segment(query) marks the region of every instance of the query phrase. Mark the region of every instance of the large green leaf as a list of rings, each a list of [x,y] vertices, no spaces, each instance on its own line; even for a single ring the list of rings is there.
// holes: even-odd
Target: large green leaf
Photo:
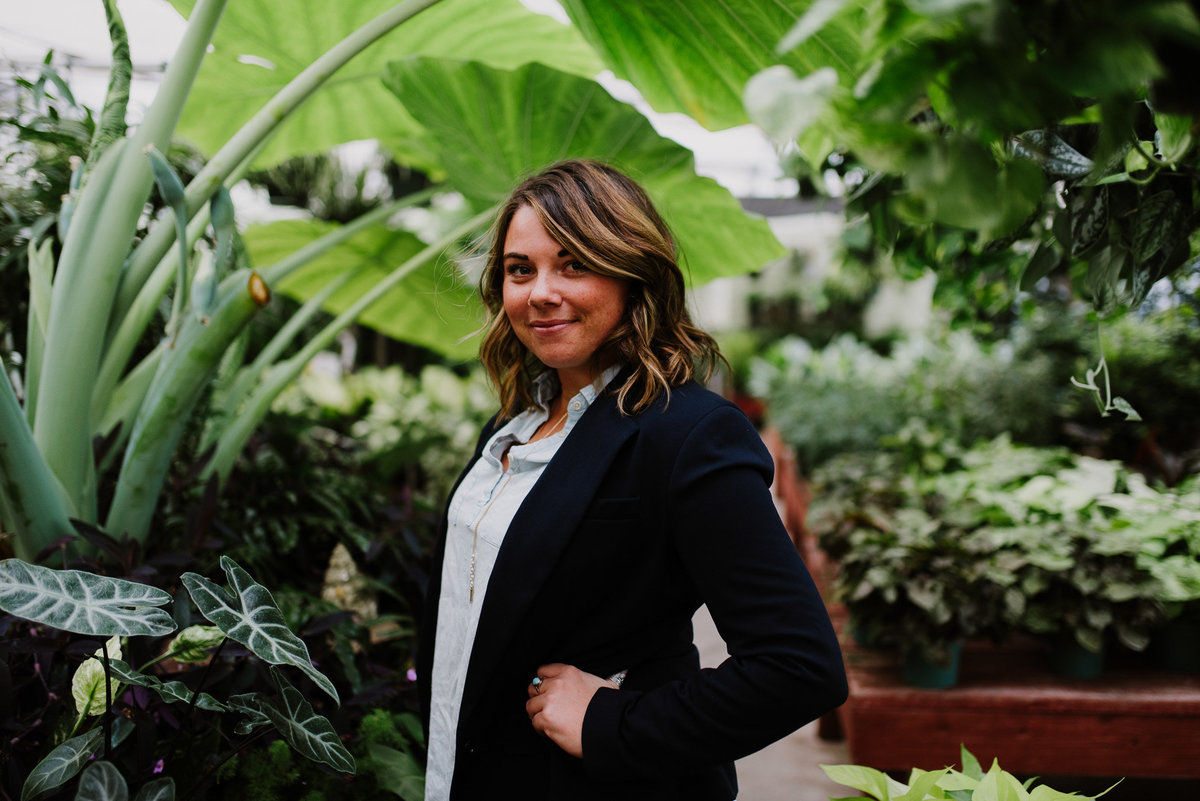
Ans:
[[[331,681],[313,666],[306,645],[288,627],[269,590],[257,582],[231,558],[222,555],[220,563],[227,576],[231,591],[195,573],[184,573],[181,579],[202,615],[219,628],[230,638],[240,643],[265,661],[275,665],[291,665],[301,670],[337,702],[338,694]]]
[[[536,59],[582,75],[596,75],[603,66],[574,29],[528,10],[516,0],[445,0],[413,18],[357,56],[286,123],[258,159],[260,164],[272,164],[297,154],[324,151],[338,143],[376,137],[390,142],[400,159],[428,169],[433,166],[419,139],[419,128],[379,83],[386,61],[403,55],[424,54],[457,57],[467,54],[499,67],[512,67]],[[329,2],[325,0],[242,0],[228,5],[183,114],[178,134],[212,154],[272,96],[324,52],[354,30],[395,4],[395,0],[356,0],[352,2]],[[193,0],[171,0],[185,17],[191,10]]]
[[[742,103],[742,91],[751,76],[772,65],[784,63],[803,77],[825,67],[834,67],[847,83],[851,83],[859,49],[859,32],[851,28],[851,16],[839,16],[808,37],[803,43],[781,56],[775,49],[811,5],[813,0],[724,0],[720,3],[689,0],[648,0],[636,3],[617,3],[610,0],[561,0],[565,11],[617,76],[631,81],[658,112],[684,112],[712,131],[748,122]]]
[[[88,766],[82,774],[75,801],[128,801],[129,796],[127,783],[118,770],[111,762],[99,761]]]
[[[59,629],[99,637],[147,635],[158,636],[175,631],[176,624],[169,614],[159,607],[171,601],[171,596],[162,590],[132,581],[111,578],[74,570],[58,570],[32,565],[17,559],[0,560],[0,608],[15,616]]]
[[[118,660],[111,660],[110,666],[114,679],[125,684],[140,686],[152,690],[167,703],[192,703],[195,692],[181,681],[162,681],[156,677],[144,674],[134,670],[125,662]],[[195,706],[200,709],[218,712],[228,711],[229,707],[207,693],[200,692],[195,701]]]
[[[296,752],[313,761],[325,764],[340,772],[353,774],[357,771],[354,758],[342,744],[339,736],[328,719],[314,711],[312,706],[297,689],[290,685],[279,671],[271,670],[281,694],[282,706],[259,694],[238,695],[230,699],[231,705],[248,713],[254,718],[266,717]]]
[[[360,316],[360,322],[395,339],[418,344],[455,358],[470,359],[477,351],[478,343],[462,341],[480,326],[481,320],[473,289],[462,280],[451,261],[440,259],[415,271]],[[341,312],[400,265],[426,247],[412,233],[380,225],[363,232],[312,261],[274,287],[278,292],[303,301],[317,294],[325,285],[349,270],[355,275],[322,306],[333,315]],[[291,220],[247,228],[243,239],[254,264],[269,265],[308,245],[337,226],[330,223]]]
[[[103,738],[103,728],[98,726],[83,734],[73,737],[54,748],[34,769],[26,779],[21,792],[21,801],[28,801],[48,791],[58,787],[78,774],[92,757]]]
[[[679,239],[692,284],[699,284],[716,277],[754,271],[785,252],[763,220],[748,216],[729,192],[712,180],[695,175],[691,151],[657,134],[647,120],[631,106],[616,101],[594,82],[534,63],[508,72],[477,63],[417,57],[390,64],[387,83],[432,135],[451,182],[481,207],[502,200],[522,177],[537,168],[566,157],[590,157],[610,162],[642,183]]]

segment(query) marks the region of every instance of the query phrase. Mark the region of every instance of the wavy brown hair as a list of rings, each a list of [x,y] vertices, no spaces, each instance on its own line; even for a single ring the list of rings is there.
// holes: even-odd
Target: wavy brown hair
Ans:
[[[598,352],[602,360],[630,365],[632,373],[617,390],[619,408],[624,415],[643,412],[661,395],[701,374],[706,381],[722,358],[714,339],[693,324],[686,308],[683,275],[677,261],[677,243],[644,190],[628,176],[601,162],[580,159],[559,162],[524,180],[501,208],[492,233],[492,245],[478,289],[488,312],[479,356],[500,396],[503,416],[512,417],[533,404],[532,381],[547,368],[521,344],[503,310],[503,249],[512,217],[520,206],[531,206],[548,234],[590,270],[627,281],[628,295],[624,318]]]

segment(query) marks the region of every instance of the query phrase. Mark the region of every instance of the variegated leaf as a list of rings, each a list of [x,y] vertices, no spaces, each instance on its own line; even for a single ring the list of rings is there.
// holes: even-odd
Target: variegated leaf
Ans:
[[[1078,256],[1090,250],[1100,239],[1108,224],[1108,186],[1103,186],[1083,188],[1072,198],[1071,205],[1071,227],[1072,255]]]
[[[298,690],[289,684],[280,671],[271,670],[279,689],[281,705],[274,700],[261,696],[243,697],[256,705],[261,713],[267,716],[286,741],[300,754],[313,761],[328,765],[338,771],[352,774],[356,772],[355,759],[342,744],[339,736],[328,719],[314,711],[311,705]]]
[[[1051,177],[1071,179],[1084,177],[1092,171],[1094,165],[1092,161],[1077,151],[1057,135],[1040,130],[1032,130],[1013,139],[1013,147],[1018,154],[1037,161]]]
[[[210,651],[217,646],[225,639],[225,635],[217,628],[213,626],[194,625],[186,628],[177,635],[167,649],[166,657],[185,663],[196,663],[204,661],[208,656]]]
[[[105,761],[98,761],[88,766],[82,774],[75,801],[128,801],[129,796],[127,783],[118,770],[112,763]]]
[[[170,602],[172,597],[162,590],[132,581],[111,578],[74,570],[58,570],[32,565],[17,559],[0,560],[0,608],[15,616],[62,630],[100,637],[145,635],[157,636],[173,632],[177,627],[170,615],[159,607]]]
[[[120,659],[122,655],[119,638],[114,636],[107,641],[103,647],[95,652],[94,657],[86,660],[78,666],[72,679],[72,694],[78,715],[94,716],[104,713],[119,691],[120,685],[115,679],[110,682],[106,681],[103,658],[105,651],[110,660]],[[105,690],[106,684],[111,684],[107,700]]]
[[[232,639],[242,644],[265,661],[274,665],[291,665],[300,669],[336,701],[340,700],[332,682],[313,666],[306,646],[288,627],[269,590],[254,581],[250,575],[229,557],[222,556],[221,565],[227,576],[232,592],[195,573],[185,573],[181,578],[190,595],[203,615]]]
[[[98,726],[87,732],[69,739],[52,750],[34,769],[26,779],[21,792],[21,801],[29,801],[46,792],[55,789],[78,774],[92,757],[103,738],[103,729]]]
[[[163,681],[153,676],[146,675],[132,669],[130,665],[122,661],[112,661],[110,664],[113,675],[123,683],[144,687],[154,692],[167,703],[191,703],[194,692],[181,681]],[[207,693],[200,693],[195,702],[195,707],[206,710],[221,712],[228,711],[229,707]]]

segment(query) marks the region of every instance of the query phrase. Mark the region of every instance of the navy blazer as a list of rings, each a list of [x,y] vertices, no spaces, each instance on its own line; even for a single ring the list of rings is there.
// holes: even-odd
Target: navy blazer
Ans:
[[[847,690],[840,649],[821,598],[781,522],[769,491],[774,467],[757,431],[736,406],[691,382],[636,416],[621,415],[613,392],[602,392],[575,426],[513,518],[489,580],[463,692],[451,795],[454,801],[481,799],[686,799],[690,801],[728,801],[737,795],[732,761],[764,747],[844,702]],[[602,677],[627,669],[622,689],[599,689],[588,707],[583,726],[583,759],[574,758],[534,731],[525,711],[528,687],[538,665],[561,661]],[[418,652],[417,672],[426,726],[445,530],[436,545]],[[690,621],[700,604],[707,604],[731,657],[717,668],[701,670]],[[494,420],[482,433],[469,471],[495,427]]]

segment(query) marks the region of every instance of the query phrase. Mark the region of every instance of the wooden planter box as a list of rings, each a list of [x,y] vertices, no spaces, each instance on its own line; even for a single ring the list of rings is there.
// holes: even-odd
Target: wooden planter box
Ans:
[[[988,643],[967,643],[958,686],[943,691],[909,687],[902,682],[896,652],[861,648],[842,635],[850,692],[848,703],[820,723],[822,737],[845,736],[852,762],[886,770],[933,769],[959,763],[961,744],[988,764],[996,757],[1004,769],[1016,774],[1200,779],[1200,676],[1162,672],[1137,664],[1115,665],[1093,680],[1062,679],[1050,672],[1042,646],[1030,639],[999,648]],[[803,524],[811,492],[796,470],[793,457],[773,431],[763,435],[776,460],[776,492],[785,524],[826,599],[837,566],[830,563]],[[831,604],[830,614],[841,634],[845,611]]]

